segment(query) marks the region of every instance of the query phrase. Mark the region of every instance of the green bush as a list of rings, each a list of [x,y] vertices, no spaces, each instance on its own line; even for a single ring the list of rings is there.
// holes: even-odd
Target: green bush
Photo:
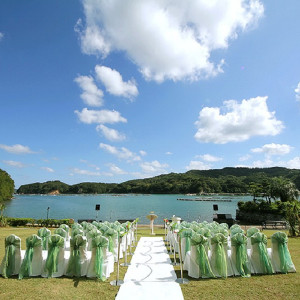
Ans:
[[[70,220],[68,219],[63,219],[59,220],[53,219],[43,219],[23,218],[16,218],[6,217],[7,225],[14,226],[25,226],[29,225],[33,226],[36,225],[41,227],[45,226],[46,227],[50,226],[51,227],[58,227],[62,224],[65,224],[70,225]]]

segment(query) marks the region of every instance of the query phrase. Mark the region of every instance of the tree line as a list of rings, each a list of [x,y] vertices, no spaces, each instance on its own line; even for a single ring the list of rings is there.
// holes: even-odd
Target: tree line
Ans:
[[[237,194],[248,193],[258,196],[265,195],[266,188],[270,188],[272,182],[274,183],[274,178],[280,178],[277,180],[286,180],[294,184],[297,189],[300,189],[300,170],[295,169],[277,168],[227,168],[211,170],[194,170],[183,173],[173,173],[156,176],[151,178],[132,180],[121,183],[105,183],[87,182],[71,185],[58,181],[49,181],[42,183],[35,183],[23,185],[16,192],[20,194],[47,194],[57,190],[62,194],[91,194],[114,193],[133,193],[156,194],[182,194],[193,193],[197,194],[206,193],[233,193]]]

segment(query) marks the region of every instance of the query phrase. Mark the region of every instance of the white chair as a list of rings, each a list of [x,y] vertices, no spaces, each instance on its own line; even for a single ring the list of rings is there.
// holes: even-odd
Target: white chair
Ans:
[[[109,242],[107,238],[103,236],[96,236],[92,241],[92,248],[91,259],[88,268],[86,277],[98,278],[103,281],[110,276],[110,275],[114,270],[114,257],[112,253],[108,252],[108,244]]]
[[[273,274],[274,272],[270,257],[270,254],[267,249],[267,236],[262,233],[258,232],[251,236],[251,243],[250,260],[253,267],[255,273],[258,274]]]
[[[194,232],[192,229],[188,228],[186,228],[179,233],[181,238],[181,251],[182,261],[184,262],[186,255],[186,253],[191,251],[191,238]]]
[[[234,275],[231,264],[230,256],[228,255],[227,246],[227,237],[221,233],[217,233],[211,237],[210,244],[211,242],[211,254],[210,263],[212,271],[216,277],[221,277],[225,278],[228,276],[232,276]]]
[[[64,275],[65,271],[65,267],[66,261],[65,257],[64,238],[59,235],[54,234],[56,235],[51,235],[48,239],[48,247],[47,258],[45,264],[44,269],[42,273],[42,277],[60,277]]]
[[[191,251],[187,253],[184,263],[184,269],[188,271],[188,276],[195,278],[213,278],[215,277],[213,273],[210,265],[208,249],[208,239],[204,236],[200,234],[194,233],[191,239]]]
[[[91,251],[92,247],[92,241],[95,237],[103,235],[102,234],[95,226],[94,228],[87,232],[87,248],[88,251]]]
[[[232,268],[235,276],[250,277],[253,272],[253,268],[251,269],[250,259],[248,254],[247,245],[247,238],[244,234],[240,233],[236,233],[231,239],[231,256]]]
[[[288,249],[288,239],[287,235],[283,232],[275,232],[271,237],[272,246],[271,257],[272,262],[274,267],[274,271],[280,273],[296,272],[296,269],[292,261],[290,253]]]
[[[55,228],[54,234],[57,234],[64,238],[65,244],[65,250],[69,250],[70,248],[70,240],[68,240],[68,235],[67,231],[62,228],[57,228],[56,230]]]
[[[5,278],[9,277],[13,275],[17,275],[19,272],[21,264],[21,239],[17,236],[13,234],[5,238],[5,255],[0,266],[0,274],[2,274]]]
[[[70,227],[66,224],[62,224],[58,227],[64,229],[67,233],[66,241],[67,239],[67,242],[70,238],[69,231],[70,233]]]
[[[19,273],[19,279],[26,277],[37,276],[41,276],[44,263],[44,262],[42,254],[42,240],[38,235],[34,234],[32,235],[26,239],[26,250],[24,258],[22,262],[21,267]]]
[[[48,238],[51,234],[51,231],[45,227],[38,229],[38,236],[41,237],[42,241],[42,248],[43,250],[47,250],[47,246]]]
[[[71,239],[70,242],[70,256],[69,258],[65,275],[71,277],[75,276],[76,277],[86,276],[87,272],[88,265],[90,258],[87,253],[86,248],[87,240],[85,236],[77,235]]]
[[[255,227],[250,227],[252,228],[247,229],[247,239],[248,237],[247,244],[247,248],[250,249],[251,249],[251,236],[258,232],[260,232],[260,230],[259,229]]]

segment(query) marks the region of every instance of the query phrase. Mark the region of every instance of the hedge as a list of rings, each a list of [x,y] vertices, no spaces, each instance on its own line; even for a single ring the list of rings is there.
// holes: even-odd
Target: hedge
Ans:
[[[8,217],[6,218],[7,222],[7,225],[14,226],[38,226],[43,227],[41,226],[54,227],[58,227],[62,224],[66,224],[69,225],[71,224],[73,220],[71,219],[43,219],[23,218],[14,218]]]

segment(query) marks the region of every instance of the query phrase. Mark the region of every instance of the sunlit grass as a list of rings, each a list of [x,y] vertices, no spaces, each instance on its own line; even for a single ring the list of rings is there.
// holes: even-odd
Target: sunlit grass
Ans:
[[[300,277],[299,273],[292,274],[253,276],[250,278],[244,278],[238,277],[223,279],[211,279],[207,280],[199,279],[195,280],[187,276],[187,272],[184,272],[184,276],[190,280],[189,284],[181,286],[185,300],[200,299],[299,299],[300,291]],[[108,280],[104,282],[92,279],[81,278],[75,279],[65,277],[59,278],[34,278],[19,280],[16,277],[7,279],[0,277],[0,299],[28,299],[32,300],[39,299],[114,299],[120,287],[110,286],[110,281],[116,279],[116,272],[114,272]],[[30,235],[37,232],[37,228],[0,228],[0,260],[4,255],[4,241],[5,237],[13,233],[20,237],[22,241],[21,249],[25,249],[25,239]],[[300,270],[300,238],[289,238],[289,247],[296,269]],[[138,230],[138,239],[142,236],[150,236],[150,232],[149,227],[145,227]],[[164,230],[160,228],[155,228],[156,236],[160,236],[164,237]],[[128,267],[120,267],[120,279],[123,279]],[[180,275],[180,269],[178,265],[175,268],[178,278]],[[265,230],[264,232],[269,236],[276,231]],[[132,257],[128,256],[128,262]]]

